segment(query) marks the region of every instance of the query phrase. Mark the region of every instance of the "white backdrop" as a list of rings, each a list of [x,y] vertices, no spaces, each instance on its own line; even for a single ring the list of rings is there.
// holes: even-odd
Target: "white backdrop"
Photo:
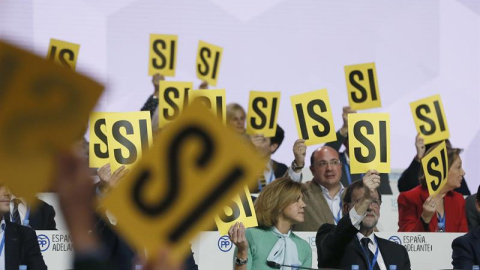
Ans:
[[[199,39],[224,47],[218,87],[227,89],[227,101],[239,103],[246,107],[250,90],[269,91],[282,91],[279,122],[286,131],[286,141],[273,158],[288,164],[292,159],[291,146],[297,136],[290,100],[291,95],[324,88],[328,88],[337,130],[341,125],[341,107],[348,104],[343,67],[347,65],[370,62],[376,62],[380,93],[383,107],[369,112],[387,112],[391,114],[392,168],[405,168],[415,153],[414,142],[415,130],[409,107],[410,102],[435,94],[441,94],[450,130],[453,145],[466,150],[463,156],[469,187],[474,193],[479,183],[479,145],[480,31],[480,5],[478,0],[329,1],[311,0],[242,0],[102,0],[0,0],[0,37],[30,49],[41,55],[46,55],[50,37],[81,44],[77,71],[90,75],[106,85],[106,91],[96,109],[103,111],[137,111],[153,89],[147,71],[149,33],[178,34],[179,40],[176,77],[167,80],[193,80],[196,86],[200,83],[195,75],[195,56]]]

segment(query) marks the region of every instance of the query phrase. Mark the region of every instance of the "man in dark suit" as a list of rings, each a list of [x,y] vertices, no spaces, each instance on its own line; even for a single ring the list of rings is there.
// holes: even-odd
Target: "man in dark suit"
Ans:
[[[388,269],[390,265],[396,265],[398,270],[410,269],[410,262],[408,254],[404,247],[395,243],[378,237],[374,235],[373,231],[379,219],[380,214],[381,196],[376,190],[380,185],[380,175],[374,170],[370,170],[364,176],[362,180],[354,182],[349,186],[345,192],[343,207],[344,215],[336,225],[326,223],[321,226],[317,233],[316,238],[318,261],[318,268],[334,268],[349,269],[353,265],[358,265],[360,269],[381,269]]]
[[[36,198],[35,207],[31,212],[24,200],[17,198],[13,198],[10,204],[10,211],[3,216],[11,222],[30,227],[35,230],[56,230],[56,226],[55,217],[56,213],[54,209],[51,205],[47,203],[42,200]]]
[[[455,239],[452,243],[452,264],[455,269],[472,269],[472,265],[480,265],[480,227],[476,227],[471,229],[469,233],[466,234]],[[476,195],[476,200],[475,204],[477,213],[480,213],[480,185]]]
[[[28,227],[13,223],[3,218],[4,215],[10,211],[10,193],[4,186],[0,186],[0,217],[2,217],[0,229],[0,237],[4,242],[0,251],[0,257],[4,257],[4,261],[0,260],[0,263],[4,263],[3,268],[7,270],[18,270],[20,265],[26,265],[29,270],[48,269],[44,262],[38,243],[37,236],[34,230]]]

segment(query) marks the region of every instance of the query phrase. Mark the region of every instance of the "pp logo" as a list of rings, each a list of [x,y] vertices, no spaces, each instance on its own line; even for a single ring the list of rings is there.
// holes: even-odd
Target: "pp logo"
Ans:
[[[401,245],[402,243],[399,237],[397,236],[391,236],[388,240],[396,243]]]
[[[225,235],[225,236],[220,237],[218,241],[218,248],[223,252],[227,252],[231,250],[233,246],[233,244],[230,240],[228,236]]]
[[[42,252],[46,251],[49,248],[50,244],[50,240],[46,235],[42,234],[40,235],[38,235],[37,240],[39,244],[41,251]]]

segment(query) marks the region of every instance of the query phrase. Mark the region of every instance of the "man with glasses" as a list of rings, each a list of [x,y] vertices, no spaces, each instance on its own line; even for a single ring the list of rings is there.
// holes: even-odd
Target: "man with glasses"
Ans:
[[[358,265],[360,269],[393,269],[389,266],[396,266],[396,269],[410,269],[410,262],[407,250],[403,246],[391,241],[375,236],[374,229],[380,217],[381,196],[377,189],[380,185],[381,180],[378,172],[374,170],[370,170],[364,176],[362,180],[354,182],[346,189],[343,201],[343,216],[339,221],[337,225],[327,224],[323,224],[318,231],[316,237],[316,242],[319,268],[331,268],[350,269],[352,265]]]
[[[310,159],[311,163],[310,167],[313,177],[311,181],[305,183],[306,192],[304,199],[307,206],[305,209],[305,222],[296,225],[294,230],[299,231],[317,231],[320,226],[325,223],[336,224],[342,216],[342,196],[344,188],[340,181],[342,174],[342,163],[340,162],[338,152],[334,149],[328,146],[323,146],[313,152]]]

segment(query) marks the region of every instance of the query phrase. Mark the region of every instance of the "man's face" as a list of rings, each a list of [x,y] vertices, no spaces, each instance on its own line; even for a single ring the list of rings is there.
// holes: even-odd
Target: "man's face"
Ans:
[[[334,149],[325,145],[314,153],[314,163],[310,167],[313,176],[313,180],[317,183],[329,189],[339,184],[342,174],[342,165],[339,159],[338,152]]]
[[[368,229],[372,229],[377,225],[380,215],[380,208],[381,202],[377,191],[376,190],[372,196],[373,201],[370,204],[368,209],[366,215],[361,224],[361,226]],[[350,205],[350,209],[357,203],[358,203],[363,196],[365,191],[363,187],[355,189],[354,189],[351,196],[352,203]]]
[[[271,154],[277,149],[278,145],[279,144],[271,144],[271,138],[256,134],[257,135],[251,135],[250,137],[253,144],[255,146],[258,151],[263,157],[270,158]]]
[[[10,207],[11,195],[7,188],[3,186],[0,186],[0,214],[2,215],[9,212],[10,211]]]

